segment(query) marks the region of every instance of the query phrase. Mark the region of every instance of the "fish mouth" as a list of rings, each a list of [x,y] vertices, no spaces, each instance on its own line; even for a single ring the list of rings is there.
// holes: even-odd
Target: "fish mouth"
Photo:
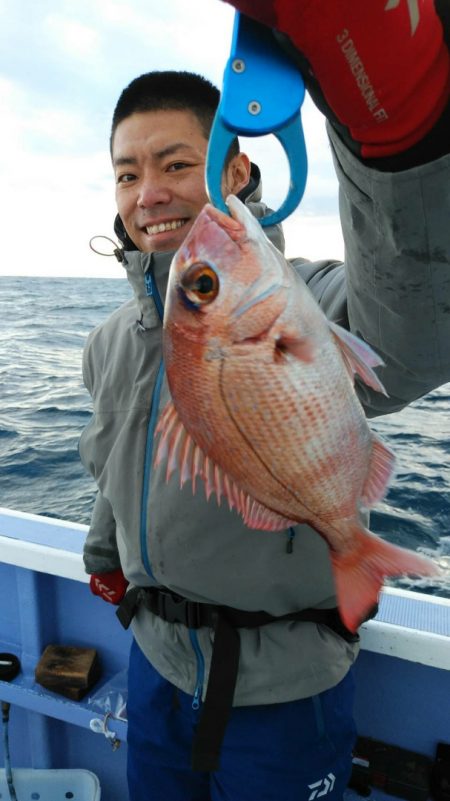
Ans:
[[[258,220],[247,207],[236,195],[229,195],[226,199],[226,204],[229,210],[231,217],[235,227],[240,226],[241,230],[244,230],[248,239],[255,240],[266,240],[267,238]]]
[[[230,213],[229,215],[209,203],[204,206],[194,223],[190,233],[184,244],[195,249],[199,240],[203,234],[205,225],[209,222],[214,224],[231,242],[239,245],[248,240],[256,240],[266,238],[259,223],[247,207],[234,195],[229,195],[225,200]],[[214,238],[210,230],[208,239]],[[222,239],[221,248],[225,243],[225,239]]]
[[[215,222],[230,235],[233,240],[245,234],[251,238],[257,238],[264,234],[258,221],[241,200],[235,195],[229,194],[225,201],[227,207],[229,211],[229,215],[214,206],[210,204],[206,204],[203,210],[211,220]]]
[[[218,225],[221,230],[230,237],[231,240],[237,242],[245,236],[246,228],[240,220],[232,214],[230,216],[210,204],[206,204],[201,213],[207,217],[212,222]]]

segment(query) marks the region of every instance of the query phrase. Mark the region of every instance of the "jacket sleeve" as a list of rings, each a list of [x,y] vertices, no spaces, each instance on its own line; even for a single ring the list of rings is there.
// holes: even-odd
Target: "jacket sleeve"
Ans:
[[[120,568],[120,561],[116,538],[116,523],[111,505],[107,499],[98,491],[94,505],[88,534],[85,542],[83,554],[85,569],[88,574],[108,572]],[[83,352],[83,381],[92,398],[94,394],[94,377],[92,343],[95,334],[95,330],[89,336]]]
[[[110,503],[98,492],[94,505],[89,531],[85,542],[83,556],[86,572],[89,574],[110,572],[121,566],[116,540],[116,524]]]
[[[385,362],[385,366],[377,370],[389,396],[385,397],[357,381],[357,391],[368,417],[395,411],[450,380],[450,194],[450,155],[427,164],[397,173],[380,172],[364,165],[346,149],[335,133],[329,128],[334,162],[339,182],[340,215],[345,247],[345,265],[334,262],[305,263],[293,261],[327,315],[369,343]]]

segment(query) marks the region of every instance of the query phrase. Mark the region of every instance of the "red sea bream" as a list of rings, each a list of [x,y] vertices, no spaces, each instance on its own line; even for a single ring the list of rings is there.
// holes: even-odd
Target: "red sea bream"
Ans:
[[[354,632],[377,600],[384,577],[402,574],[435,575],[437,567],[424,557],[381,540],[365,527],[361,513],[383,498],[393,470],[394,458],[389,449],[371,432],[354,389],[354,373],[378,392],[385,391],[373,368],[383,364],[368,345],[327,319],[302,279],[266,237],[260,225],[238,199],[230,195],[227,201],[231,218],[207,204],[172,262],[164,321],[164,357],[172,401],[163,412],[158,429],[161,435],[156,456],[157,463],[168,458],[167,477],[179,468],[181,481],[203,479],[208,495],[224,496],[252,529],[281,530],[301,522],[310,524],[329,544],[340,614],[347,627]]]

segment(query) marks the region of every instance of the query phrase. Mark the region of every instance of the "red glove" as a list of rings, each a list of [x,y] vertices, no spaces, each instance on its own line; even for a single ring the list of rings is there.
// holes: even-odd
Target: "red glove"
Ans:
[[[121,567],[111,572],[92,574],[90,578],[90,589],[93,594],[99,596],[104,600],[112,604],[116,605],[120,603],[124,596],[129,583],[122,572]]]
[[[265,24],[287,34],[292,42],[308,61],[326,102],[340,123],[348,129],[353,141],[360,143],[360,155],[364,158],[381,158],[405,151],[424,138],[440,117],[448,100],[450,91],[450,56],[444,41],[442,23],[431,0],[308,0],[226,0],[235,8]]]

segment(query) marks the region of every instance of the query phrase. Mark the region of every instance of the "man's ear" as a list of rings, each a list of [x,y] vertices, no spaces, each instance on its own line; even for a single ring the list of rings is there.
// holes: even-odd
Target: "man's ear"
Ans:
[[[251,163],[249,157],[244,153],[239,153],[233,157],[224,172],[224,176],[222,182],[222,192],[224,199],[229,194],[233,194],[237,195],[249,182],[250,178]]]

